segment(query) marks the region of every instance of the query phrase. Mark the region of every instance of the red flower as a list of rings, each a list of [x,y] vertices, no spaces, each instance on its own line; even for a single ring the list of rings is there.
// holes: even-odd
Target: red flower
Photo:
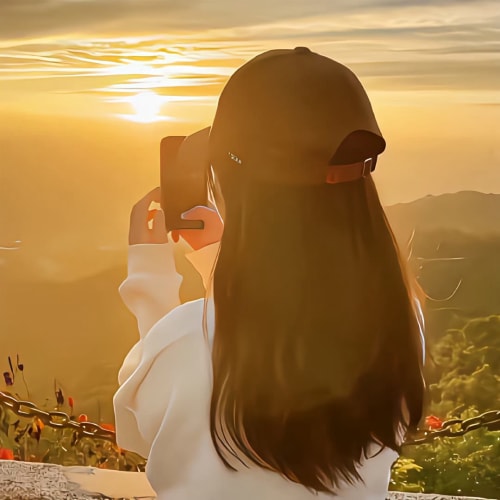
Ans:
[[[43,422],[40,418],[36,417],[33,420],[31,427],[28,432],[30,436],[34,437],[37,441],[38,442],[40,441],[41,433],[42,431],[45,426]]]
[[[440,418],[433,415],[431,415],[426,417],[425,422],[428,427],[433,430],[441,429],[443,425],[443,421]]]
[[[0,448],[0,459],[7,460],[14,460],[14,454],[12,450],[7,448]]]
[[[85,414],[80,414],[77,419],[79,423],[88,422],[88,416]]]
[[[74,407],[74,399],[72,397],[68,397],[68,403],[71,409],[72,411]]]
[[[115,426],[113,424],[103,423],[99,425],[104,429],[115,432]]]

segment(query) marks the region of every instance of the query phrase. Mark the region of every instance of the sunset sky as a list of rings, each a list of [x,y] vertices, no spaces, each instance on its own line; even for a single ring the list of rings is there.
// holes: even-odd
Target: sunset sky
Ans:
[[[106,392],[108,415],[112,415],[111,398],[119,363],[136,338],[135,330],[127,338],[110,310],[127,313],[118,296],[116,277],[126,276],[128,224],[131,206],[159,183],[159,144],[162,136],[192,133],[211,124],[218,96],[229,76],[247,60],[268,49],[307,46],[350,67],[365,85],[387,145],[374,174],[383,204],[390,205],[432,195],[468,190],[500,194],[500,5],[498,0],[276,0],[0,0],[0,292],[9,297],[17,290],[18,303],[3,312],[0,293],[0,331],[9,333],[2,337],[5,366],[7,354],[21,353],[31,372],[31,381],[39,380],[39,395],[50,395],[52,376],[65,381],[76,398],[76,382],[95,392]],[[101,356],[89,361],[79,346],[72,337],[71,323],[76,319],[84,331],[87,319],[103,326],[88,332]],[[99,302],[107,289],[116,301],[110,305]],[[99,361],[109,352],[109,364]]]
[[[359,76],[369,95],[388,146],[378,163],[375,178],[384,204],[410,201],[431,194],[469,190],[500,193],[500,8],[497,1],[318,0],[254,1],[215,0],[191,2],[172,0],[17,0],[0,2],[0,245],[22,240],[37,256],[45,275],[67,276],[60,256],[74,248],[94,247],[103,250],[125,246],[130,206],[158,183],[158,147],[161,137],[172,134],[186,134],[210,124],[221,88],[235,69],[250,58],[267,49],[305,46],[346,64]]]

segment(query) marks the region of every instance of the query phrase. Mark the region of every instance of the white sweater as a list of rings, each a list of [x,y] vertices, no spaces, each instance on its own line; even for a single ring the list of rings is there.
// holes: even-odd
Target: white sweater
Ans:
[[[204,302],[203,298],[180,305],[178,293],[181,279],[175,268],[172,243],[159,244],[141,244],[129,246],[128,276],[118,289],[123,301],[137,319],[140,338],[127,355],[118,376],[120,386],[113,398],[118,445],[148,458],[146,473],[160,500],[334,500],[332,496],[324,493],[312,494],[303,486],[292,482],[277,474],[255,466],[235,472],[227,469],[218,457],[211,440],[209,422],[209,414],[212,383],[211,344],[214,327],[213,301],[207,302],[208,345],[204,338],[202,324]],[[363,462],[359,470],[364,482],[353,485],[344,484],[338,492],[337,500],[385,500],[389,482],[391,465],[397,458],[397,453],[386,448],[379,454]],[[186,256],[202,276],[206,287],[217,249],[215,244]],[[375,455],[381,447],[374,442],[369,456]]]

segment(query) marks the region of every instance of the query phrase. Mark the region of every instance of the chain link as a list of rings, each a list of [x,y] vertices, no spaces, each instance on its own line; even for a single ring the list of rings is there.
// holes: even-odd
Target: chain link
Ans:
[[[483,427],[491,431],[500,431],[500,410],[491,410],[493,411],[488,411],[478,416],[465,419],[460,419],[456,418],[444,421],[440,429],[425,431],[423,436],[412,440],[406,441],[403,445],[417,445],[430,442],[439,437],[459,437],[469,432]]]
[[[10,409],[15,415],[27,418],[37,417],[46,425],[50,427],[60,429],[69,428],[78,433],[79,438],[86,437],[105,439],[116,444],[116,436],[114,431],[102,427],[97,424],[89,422],[78,422],[73,420],[66,413],[59,411],[53,411],[47,412],[38,408],[35,404],[27,401],[19,400],[5,393],[0,391],[0,405]]]
[[[111,441],[116,444],[116,435],[114,431],[103,428],[97,424],[89,422],[76,422],[64,412],[56,411],[47,412],[38,408],[34,403],[18,400],[11,396],[0,391],[0,405],[8,408],[18,415],[26,418],[37,417],[46,425],[55,428],[70,428],[77,432],[80,438],[85,437],[99,438]],[[471,431],[484,427],[491,431],[500,431],[500,410],[492,410],[475,417],[464,419],[455,418],[445,421],[439,429],[423,431],[423,435],[411,440],[404,441],[403,445],[417,445],[432,442],[435,438],[446,437],[459,437]]]

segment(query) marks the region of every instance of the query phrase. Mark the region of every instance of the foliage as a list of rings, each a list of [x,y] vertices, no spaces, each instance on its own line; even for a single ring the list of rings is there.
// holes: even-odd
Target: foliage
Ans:
[[[427,426],[432,427],[434,423],[456,417],[464,419],[470,418],[492,409],[500,410],[500,316],[494,315],[489,317],[472,319],[461,329],[449,329],[432,348],[432,356],[440,371],[439,381],[430,386],[428,412],[434,414],[426,419]],[[478,496],[486,498],[500,498],[500,432],[480,428],[461,437],[439,438],[432,443],[404,447],[402,457],[394,464],[391,482],[391,490],[456,495]]]
[[[0,458],[8,458],[21,461],[51,463],[68,466],[78,465],[91,466],[99,468],[125,471],[142,470],[145,460],[140,456],[122,449],[111,441],[95,437],[83,437],[79,439],[75,430],[68,428],[54,428],[44,425],[38,417],[26,418],[16,416],[12,411],[0,405]]]
[[[135,470],[143,470],[145,462],[143,458],[136,454],[122,449],[111,441],[97,437],[81,437],[73,428],[55,428],[45,424],[38,416],[28,417],[19,417],[9,408],[0,404],[0,459],[50,463],[69,466],[74,465],[82,465],[108,469],[128,471]],[[15,365],[8,355],[8,368],[3,373],[5,385],[4,393],[19,400],[29,398],[30,392],[24,376],[25,367],[17,354]],[[70,396],[66,397],[58,382],[54,380],[54,408],[56,412],[68,410],[70,419],[81,423],[89,421],[87,415],[82,414],[77,417],[73,415],[75,404],[74,398]],[[17,391],[20,384],[19,380],[24,384],[26,398],[22,398]],[[114,431],[113,424],[99,423],[102,428]]]
[[[500,468],[500,436],[498,431],[489,431],[483,428],[470,432],[461,437],[447,438],[438,438],[431,443],[404,447],[402,457],[394,464],[391,482],[391,489],[399,491],[415,491],[448,495],[457,495],[457,494],[495,499],[500,497],[500,483],[498,475]],[[480,414],[476,409],[469,409],[461,414],[460,418],[468,418]]]
[[[423,469],[423,467],[417,464],[414,459],[408,458],[401,456],[393,466],[392,470],[390,486],[392,490],[399,491],[419,493],[423,493],[425,489],[425,482],[420,477],[420,473]]]
[[[454,411],[456,407],[475,407],[478,411],[482,412],[492,409],[500,408],[500,316],[494,315],[489,317],[470,320],[463,329],[449,329],[434,346],[432,352],[436,364],[440,367],[442,372],[440,380],[429,387],[431,400],[429,409],[431,413],[443,416],[455,416]]]

